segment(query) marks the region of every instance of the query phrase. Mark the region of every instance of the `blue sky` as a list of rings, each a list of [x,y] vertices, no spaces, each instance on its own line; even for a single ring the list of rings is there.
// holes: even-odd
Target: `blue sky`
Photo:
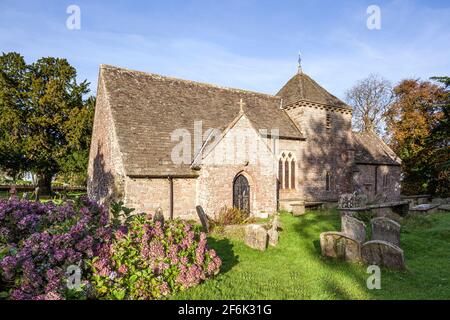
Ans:
[[[65,57],[77,68],[79,79],[88,79],[95,93],[99,63],[109,64],[171,76],[274,94],[296,72],[297,54],[300,49],[303,56],[303,70],[338,97],[343,98],[345,90],[370,73],[378,73],[395,83],[404,78],[426,78],[437,75],[450,75],[450,1],[333,1],[295,0],[289,1],[257,0],[109,1],[36,1],[0,0],[0,52],[16,51],[24,55],[27,61],[31,62],[43,56]],[[73,3],[81,8],[81,30],[70,30],[66,27],[67,7]],[[374,4],[381,8],[381,30],[370,30],[366,27],[367,7]]]

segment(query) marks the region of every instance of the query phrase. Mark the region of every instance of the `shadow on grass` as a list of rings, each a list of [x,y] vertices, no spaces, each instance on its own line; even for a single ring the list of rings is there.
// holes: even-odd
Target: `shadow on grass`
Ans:
[[[209,236],[208,241],[208,247],[215,250],[217,254],[222,260],[222,265],[220,271],[221,274],[225,273],[231,270],[235,265],[239,263],[239,256],[234,254],[233,245],[229,240],[225,238],[221,239],[217,239]]]
[[[304,254],[309,256],[311,260],[323,266],[330,276],[320,280],[316,285],[322,288],[337,299],[342,299],[346,300],[355,298],[349,285],[360,292],[365,294],[368,298],[373,298],[373,295],[369,292],[365,286],[367,275],[359,270],[358,264],[354,265],[339,259],[332,259],[326,258],[321,255],[321,250],[319,236],[320,232],[331,231],[340,231],[340,217],[337,213],[327,214],[322,214],[318,212],[311,212],[311,214],[300,217],[292,226],[296,233],[311,245],[306,245],[301,248]],[[341,281],[337,281],[339,277]]]

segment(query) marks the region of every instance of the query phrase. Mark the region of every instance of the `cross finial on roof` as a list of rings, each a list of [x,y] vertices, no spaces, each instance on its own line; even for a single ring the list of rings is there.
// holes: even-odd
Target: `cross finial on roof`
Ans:
[[[245,103],[244,103],[242,98],[241,98],[239,103],[240,107],[240,112],[243,113],[244,111],[244,109],[243,109],[245,105]]]
[[[301,56],[301,52],[299,50],[298,55],[298,72],[299,74],[302,73],[302,68],[301,64],[302,60]]]

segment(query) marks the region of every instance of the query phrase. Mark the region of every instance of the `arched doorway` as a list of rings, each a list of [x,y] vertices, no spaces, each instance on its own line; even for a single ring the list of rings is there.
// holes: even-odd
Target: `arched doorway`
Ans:
[[[235,179],[233,185],[233,207],[238,209],[249,214],[250,212],[250,187],[249,183],[247,179],[244,175],[240,174]]]

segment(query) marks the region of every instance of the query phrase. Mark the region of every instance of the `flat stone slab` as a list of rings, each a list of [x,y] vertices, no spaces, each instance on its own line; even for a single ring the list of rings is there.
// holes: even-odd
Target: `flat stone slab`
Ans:
[[[341,216],[341,232],[345,234],[347,236],[351,238],[356,240],[361,243],[365,242],[366,238],[365,224],[361,221],[347,214],[345,214]]]
[[[428,203],[426,204],[421,204],[409,209],[409,212],[412,213],[432,213],[437,211],[437,208],[441,205],[437,203]]]
[[[440,205],[438,208],[439,211],[444,212],[450,212],[450,204],[442,204],[444,205]]]
[[[388,242],[400,247],[400,233],[401,225],[395,221],[385,217],[378,217],[380,218],[375,218],[371,220],[371,240],[379,240]]]
[[[375,240],[364,243],[361,247],[361,253],[362,259],[366,264],[371,265],[376,265],[381,267],[385,267],[396,270],[401,270],[405,268],[404,254],[402,249],[395,245],[391,243],[384,241],[378,240]]]
[[[356,240],[347,236],[341,232],[325,232],[320,234],[320,242],[322,254],[324,256],[337,258],[344,259],[351,262],[361,262],[361,247],[360,243]]]
[[[245,244],[250,247],[257,250],[263,251],[267,249],[268,241],[268,234],[266,230],[263,226],[255,224],[250,224],[245,227],[245,231],[244,240]]]

